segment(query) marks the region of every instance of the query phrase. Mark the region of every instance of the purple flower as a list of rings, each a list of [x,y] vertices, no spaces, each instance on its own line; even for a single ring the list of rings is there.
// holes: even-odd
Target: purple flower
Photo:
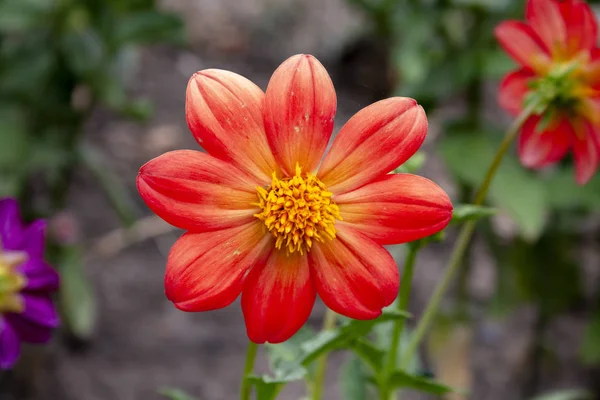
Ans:
[[[53,328],[58,327],[59,319],[51,298],[51,292],[57,290],[59,283],[58,273],[43,260],[45,227],[45,221],[37,220],[26,226],[21,221],[17,203],[13,198],[0,199],[0,370],[11,368],[19,357],[21,342],[44,343],[50,339]]]

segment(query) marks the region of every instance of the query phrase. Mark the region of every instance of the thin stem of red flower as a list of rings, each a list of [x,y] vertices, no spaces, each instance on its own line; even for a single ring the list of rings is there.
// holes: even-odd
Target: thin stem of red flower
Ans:
[[[248,380],[248,376],[252,373],[259,345],[249,340],[246,356],[245,364],[242,378],[240,394],[240,400],[250,400],[251,396],[251,386]]]
[[[320,400],[322,395],[324,382],[325,380],[325,375],[327,367],[327,353],[319,358],[312,392],[311,397],[312,400]],[[324,331],[335,328],[336,318],[336,313],[329,309],[327,309],[324,317],[322,330]]]
[[[459,269],[463,255],[467,248],[476,225],[476,221],[468,221],[463,226],[456,241],[445,271],[444,275],[437,285],[415,330],[408,345],[406,352],[402,356],[400,362],[400,368],[405,369],[408,364],[413,357],[437,313],[442,299],[454,277]],[[480,187],[476,193],[473,204],[477,205],[481,205],[484,201],[491,183],[502,161],[504,156],[523,124],[532,114],[537,105],[533,103],[526,107],[514,121],[507,131],[503,140],[499,147],[495,156],[487,171],[484,179]]]
[[[395,394],[394,390],[390,390],[388,383],[389,378],[396,366],[396,362],[400,341],[405,323],[405,319],[401,318],[395,322],[392,337],[392,341],[390,349],[388,361],[384,368],[380,391],[380,398],[383,400],[394,399]],[[408,245],[408,252],[406,256],[396,307],[400,311],[406,311],[408,306],[410,296],[413,272],[417,253],[420,247],[416,242]]]

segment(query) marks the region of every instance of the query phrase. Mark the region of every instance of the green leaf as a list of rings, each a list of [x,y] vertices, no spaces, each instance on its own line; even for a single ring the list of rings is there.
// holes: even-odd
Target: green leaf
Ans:
[[[302,344],[315,336],[314,332],[311,328],[304,326],[293,336],[285,342],[277,344],[272,344],[268,343],[264,345],[267,351],[268,358],[271,363],[271,367],[274,368],[273,364],[276,364],[281,361],[295,361],[302,355]]]
[[[106,45],[98,33],[92,29],[86,29],[83,31],[70,33],[62,37],[61,43],[61,48],[65,56],[67,62],[70,68],[81,77],[84,77],[92,81],[97,78],[103,68],[107,51],[105,47]]]
[[[407,388],[437,395],[441,395],[455,391],[448,386],[442,384],[428,378],[412,375],[400,370],[396,370],[392,374],[389,379],[390,386],[394,388]]]
[[[422,167],[426,161],[426,157],[425,153],[421,152],[417,152],[408,160],[403,164],[394,170],[393,173],[415,173],[419,171]]]
[[[393,310],[384,310],[381,316],[376,319],[367,321],[351,320],[337,328],[320,332],[312,339],[302,344],[303,354],[301,361],[303,365],[307,365],[323,354],[332,350],[346,347],[350,341],[367,335],[372,329],[376,325],[387,322],[410,317],[410,313]]]
[[[600,364],[600,307],[598,307],[589,322],[586,328],[580,350],[580,356],[583,362],[588,365],[596,365]]]
[[[577,265],[576,255],[573,251],[577,238],[550,231],[533,244],[517,238],[509,245],[501,248],[497,255],[500,280],[496,295],[496,307],[503,306],[501,295],[503,294],[510,300],[516,299],[537,304],[543,314],[550,316],[563,312],[580,301],[582,296],[580,270]]]
[[[0,144],[0,171],[12,170],[18,167],[23,161],[24,155],[28,148],[28,135],[26,121],[26,116],[18,107],[8,104],[4,104],[0,103]]]
[[[378,325],[374,327],[373,331],[375,335],[375,343],[378,349],[389,349],[391,345],[394,323],[390,321]],[[400,339],[400,344],[398,347],[398,351],[396,355],[397,364],[400,363],[402,356],[402,350],[406,349],[411,337],[411,332],[406,326]],[[409,362],[406,369],[411,373],[418,373],[422,367],[422,363],[417,352]],[[395,307],[395,303],[394,303],[389,307]]]
[[[255,388],[256,392],[256,400],[274,400],[279,392],[283,387],[286,383],[297,380],[301,380],[303,376],[290,376],[286,378],[280,379],[275,379],[265,376],[260,377],[255,375],[251,375],[246,378]]]
[[[469,204],[463,204],[454,206],[451,223],[457,224],[465,222],[471,220],[477,220],[494,215],[497,211],[495,209],[488,207]]]
[[[490,79],[496,80],[500,79],[516,66],[513,60],[501,49],[497,48],[497,49],[487,51],[484,55],[483,61],[482,74]]]
[[[183,27],[183,23],[179,15],[166,13],[155,10],[149,10],[142,12],[132,13],[120,19],[119,23],[115,25],[115,37],[118,44],[145,44],[168,41],[173,43],[180,44],[184,44]]]
[[[580,389],[574,389],[570,390],[557,391],[544,394],[535,397],[530,400],[591,400],[595,398],[592,393],[586,390]]]
[[[94,149],[88,146],[83,146],[78,149],[80,161],[91,171],[95,177],[107,196],[111,204],[117,213],[122,222],[126,226],[131,226],[136,220],[136,210],[135,203],[129,194],[128,190],[116,176],[110,171],[108,162],[104,160],[103,156]]]
[[[0,33],[12,33],[21,32],[29,29],[38,28],[51,20],[52,16],[50,12],[54,6],[54,0],[2,0],[0,3]]]
[[[167,388],[165,389],[161,389],[159,393],[160,394],[168,399],[173,400],[195,400],[193,397],[182,391],[178,389],[175,389]]]
[[[83,269],[83,261],[82,250],[78,247],[73,247],[62,248],[59,264],[61,280],[61,285],[59,293],[60,304],[65,324],[69,331],[76,337],[82,340],[86,340],[90,339],[95,329],[96,315],[96,300],[89,283],[84,276]]]
[[[489,190],[488,200],[492,205],[506,211],[520,228],[520,232],[523,237],[531,241],[539,237],[545,225],[549,209],[549,204],[544,183],[539,177],[524,169],[514,157],[506,155],[494,178]],[[476,187],[481,184],[485,173],[496,152],[498,141],[501,136],[492,132],[482,133],[456,125],[449,128],[449,132],[440,143],[439,151],[451,171],[460,181]],[[468,153],[468,157],[463,156]]]
[[[267,355],[269,360],[270,368],[274,376],[269,378],[262,377],[270,381],[284,381],[304,378],[311,371],[302,365],[297,361],[303,356],[302,344],[306,341],[314,337],[314,332],[309,328],[305,326],[296,333],[293,337],[282,343],[278,344],[266,344]]]
[[[571,167],[563,167],[554,171],[548,179],[546,183],[548,194],[548,201],[553,209],[564,211],[576,210],[580,209],[586,211],[595,211],[600,210],[600,176],[596,176],[585,185],[582,186],[577,184],[574,177],[574,169]]]
[[[39,34],[25,40],[4,40],[0,49],[1,66],[0,71],[0,92],[28,99],[28,108],[46,99],[48,88],[57,83],[51,81],[55,61],[53,52],[48,48],[47,39],[43,34]],[[40,87],[44,87],[45,99],[39,99],[37,95]]]
[[[340,386],[342,398],[346,400],[368,400],[367,393],[367,377],[362,364],[361,360],[353,356],[351,356],[342,366],[340,372]]]
[[[358,339],[353,341],[349,344],[350,349],[361,359],[368,365],[372,368],[374,372],[378,371],[381,369],[385,355],[384,351],[378,348],[363,338]]]

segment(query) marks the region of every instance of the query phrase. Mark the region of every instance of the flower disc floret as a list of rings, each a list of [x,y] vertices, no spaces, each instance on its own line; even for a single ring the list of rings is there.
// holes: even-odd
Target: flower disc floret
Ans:
[[[27,281],[25,276],[16,269],[26,258],[24,254],[19,252],[11,252],[5,253],[0,249],[0,313],[6,312],[19,313],[24,311],[24,302],[20,292],[26,285]]]
[[[279,179],[273,172],[271,185],[266,188],[258,187],[257,191],[259,200],[257,204],[262,210],[256,217],[264,222],[266,228],[276,239],[275,245],[277,249],[284,249],[289,253],[299,252],[303,254],[310,250],[314,240],[322,242],[336,238],[335,220],[342,220],[338,207],[332,199],[332,193],[328,191],[325,186],[315,175],[302,173],[301,167],[297,165],[294,177]]]

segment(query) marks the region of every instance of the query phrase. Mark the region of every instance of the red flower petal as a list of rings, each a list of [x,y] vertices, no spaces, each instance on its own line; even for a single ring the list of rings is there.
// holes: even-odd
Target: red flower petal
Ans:
[[[165,286],[166,296],[174,303],[176,307],[184,311],[204,311],[222,308],[233,302],[241,292],[246,271],[253,266],[259,266],[266,261],[271,247],[271,237],[262,233],[262,222],[258,221],[237,227],[215,232],[199,233],[186,233],[175,242],[169,254],[165,278]]]
[[[525,167],[538,169],[555,163],[564,157],[571,147],[573,142],[574,132],[569,121],[565,118],[558,117],[554,119],[544,131],[538,131],[538,125],[541,121],[541,117],[533,116],[528,119],[523,126],[518,141],[518,151],[521,162]]]
[[[277,170],[277,165],[268,144],[264,128],[262,111],[264,98],[262,90],[249,80],[237,74],[227,71],[210,69],[198,72],[192,76],[188,84],[186,96],[186,115],[189,128],[200,145],[210,154],[222,160],[230,162],[266,184],[270,181],[272,172]]]
[[[268,85],[266,93],[264,121],[270,146],[282,169],[288,174],[293,175],[298,162],[305,172],[310,172],[315,170],[325,150],[332,132],[336,110],[336,96],[333,84],[327,72],[317,59],[309,55],[296,55],[285,61],[274,73]]]
[[[517,116],[523,108],[525,96],[529,92],[528,81],[536,76],[531,70],[525,68],[510,73],[506,75],[500,85],[498,99],[500,106],[512,115]]]
[[[315,243],[309,255],[317,292],[327,306],[334,311],[351,318],[360,319],[372,319],[378,317],[381,313],[382,308],[392,303],[396,297],[399,285],[399,274],[395,262],[391,256],[383,247],[348,225],[340,222],[335,225],[338,234],[336,239],[322,243]]]
[[[439,186],[427,179],[419,176],[408,174],[396,174],[387,176],[353,191],[334,198],[339,207],[343,221],[380,244],[397,244],[416,240],[433,234],[445,228],[452,216],[452,205],[448,196]]]
[[[526,8],[526,18],[530,25],[544,43],[546,48],[550,50],[554,54],[556,50],[557,54],[565,48],[566,40],[566,29],[562,14],[558,3],[553,0],[528,0]]]
[[[589,63],[584,66],[584,71],[586,82],[590,85],[596,90],[600,90],[600,49],[596,48],[590,52],[590,59]]]
[[[254,343],[280,343],[290,338],[304,325],[312,310],[317,295],[311,279],[307,256],[296,253],[288,256],[284,251],[273,250],[266,264],[252,269],[248,275],[245,282],[242,297],[242,307],[246,323],[248,336]]]
[[[600,160],[600,141],[599,132],[587,121],[580,119],[573,122],[576,134],[574,141],[573,148],[574,155],[576,180],[579,185],[584,185],[590,180],[597,171]]]
[[[138,191],[148,206],[159,216],[172,225],[188,230],[199,232],[223,229],[252,221],[255,213],[259,211],[257,207],[250,204],[258,201],[255,186],[259,184],[231,165],[200,151],[180,150],[166,153],[148,162],[141,168],[137,178]]]
[[[594,13],[586,2],[577,0],[569,0],[560,2],[560,10],[566,26],[566,35],[568,55],[574,55],[581,50],[590,50],[594,49],[597,43],[597,38],[598,30],[596,18]]]
[[[339,194],[353,190],[370,182],[389,172],[409,159],[418,149],[424,141],[427,130],[427,120],[424,110],[413,99],[396,97],[377,102],[363,109],[356,114],[344,125],[333,143],[332,148],[325,158],[318,172],[318,176],[327,186],[330,191]]]
[[[525,67],[531,68],[535,71],[540,72],[546,71],[551,60],[547,49],[541,40],[530,26],[522,22],[516,21],[504,21],[496,27],[494,32],[497,39],[501,45],[512,58]]]

